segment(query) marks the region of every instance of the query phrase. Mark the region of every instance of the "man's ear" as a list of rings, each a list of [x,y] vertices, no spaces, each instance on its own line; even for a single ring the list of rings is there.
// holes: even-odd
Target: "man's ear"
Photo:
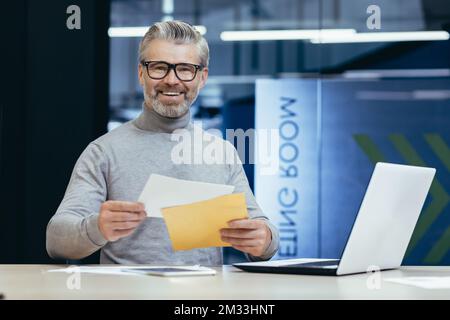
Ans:
[[[143,85],[144,87],[143,69],[141,62],[140,64],[139,62],[138,69],[138,75],[139,81],[142,87]]]
[[[207,67],[206,67],[202,69],[200,82],[199,89],[203,88],[205,85],[207,81],[209,71]]]

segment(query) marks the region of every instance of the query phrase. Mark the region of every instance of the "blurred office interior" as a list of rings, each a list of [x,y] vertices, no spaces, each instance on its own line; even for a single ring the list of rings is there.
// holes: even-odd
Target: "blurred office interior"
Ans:
[[[298,166],[309,173],[299,184],[307,205],[301,204],[296,219],[296,239],[287,239],[279,258],[310,256],[338,258],[344,247],[375,163],[381,161],[436,167],[437,173],[403,263],[407,265],[448,265],[450,261],[450,56],[450,2],[443,0],[181,0],[33,1],[19,0],[7,6],[2,15],[3,31],[8,30],[4,38],[6,79],[2,78],[4,94],[1,117],[1,178],[3,207],[1,211],[2,243],[12,244],[0,254],[0,261],[10,263],[33,263],[52,262],[45,252],[45,226],[61,201],[75,161],[89,142],[140,114],[143,97],[137,74],[139,41],[148,26],[162,20],[183,20],[197,27],[204,35],[210,46],[209,80],[192,107],[193,120],[201,120],[204,128],[241,129],[258,128],[256,112],[270,116],[276,112],[262,103],[257,106],[257,83],[261,81],[274,88],[286,84],[307,100],[307,119],[315,124],[299,131],[314,147],[299,150]],[[82,11],[81,30],[67,30],[65,8],[76,3]],[[257,199],[264,203],[277,200],[263,199],[254,165],[245,163],[244,168]],[[244,259],[237,251],[225,248],[225,262],[230,263]],[[84,261],[96,262],[96,255]],[[270,217],[277,213],[266,212]]]

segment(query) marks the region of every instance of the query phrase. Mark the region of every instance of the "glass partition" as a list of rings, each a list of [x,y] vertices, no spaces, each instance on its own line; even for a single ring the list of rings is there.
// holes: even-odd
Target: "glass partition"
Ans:
[[[389,0],[381,1],[349,0],[195,0],[127,1],[113,0],[111,7],[110,48],[110,129],[139,115],[143,98],[137,75],[139,41],[146,27],[157,21],[175,19],[189,22],[205,35],[210,47],[209,80],[191,109],[194,120],[202,120],[203,128],[232,129],[278,129],[280,134],[278,158],[282,166],[275,175],[263,177],[258,172],[258,165],[250,162],[245,154],[241,154],[249,182],[266,214],[276,223],[281,235],[280,251],[276,258],[307,257],[339,258],[341,254],[375,163],[381,161],[436,167],[437,173],[404,260],[404,264],[450,264],[450,210],[449,205],[450,171],[450,44],[449,39],[450,3],[439,0]],[[244,258],[236,250],[225,249],[225,263],[231,263]],[[299,174],[286,184],[281,172],[289,166],[295,167]],[[280,120],[290,109],[297,117]],[[283,102],[283,98],[294,98],[292,106]],[[287,199],[298,201],[290,207],[285,206]],[[245,152],[255,152],[246,145]],[[132,29],[124,27],[145,27]]]

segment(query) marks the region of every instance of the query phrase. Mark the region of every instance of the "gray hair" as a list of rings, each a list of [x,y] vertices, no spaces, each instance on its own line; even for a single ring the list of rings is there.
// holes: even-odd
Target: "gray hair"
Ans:
[[[144,52],[152,40],[157,39],[172,41],[176,44],[193,44],[197,45],[201,64],[206,67],[209,65],[209,48],[206,39],[191,25],[182,21],[175,20],[175,21],[158,22],[151,26],[142,39],[139,46],[139,61],[143,61],[145,59]]]

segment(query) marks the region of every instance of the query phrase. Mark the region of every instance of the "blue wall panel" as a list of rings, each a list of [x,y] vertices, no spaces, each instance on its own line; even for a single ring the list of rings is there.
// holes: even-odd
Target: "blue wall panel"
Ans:
[[[301,155],[296,163],[303,172],[299,180],[290,183],[288,187],[298,189],[301,202],[297,207],[296,225],[298,238],[298,249],[292,257],[317,256],[329,258],[340,257],[362,200],[375,163],[379,161],[436,167],[437,173],[426,201],[403,264],[427,265],[444,265],[450,263],[450,173],[450,79],[446,78],[428,79],[401,79],[361,81],[349,80],[304,80],[300,79],[262,80],[256,83],[256,128],[279,128],[282,121],[280,108],[282,96],[296,99],[290,108],[295,111],[295,120],[301,129],[301,140],[296,140]],[[286,181],[278,175],[263,178],[255,173],[255,188],[257,198],[266,212],[279,225],[283,218],[279,212],[279,205],[276,194]]]
[[[322,256],[339,256],[342,251],[375,162],[382,161],[436,167],[437,173],[409,247],[403,264],[450,264],[448,253],[450,246],[449,230],[450,220],[449,196],[450,186],[449,164],[450,158],[448,146],[450,135],[450,80],[445,78],[437,79],[404,79],[373,81],[323,81],[322,159],[321,194],[322,237],[321,244]]]

